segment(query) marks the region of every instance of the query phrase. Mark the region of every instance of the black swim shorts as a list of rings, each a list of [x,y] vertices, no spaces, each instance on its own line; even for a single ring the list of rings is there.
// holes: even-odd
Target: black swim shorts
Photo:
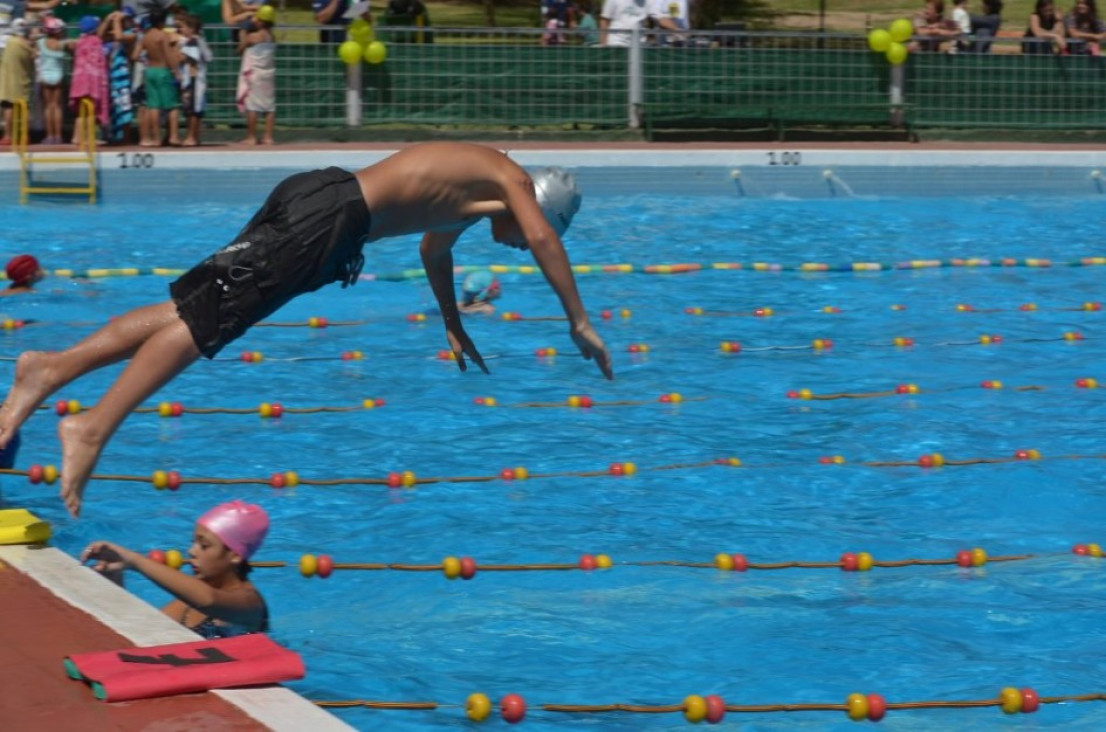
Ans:
[[[184,274],[170,285],[170,293],[199,350],[210,359],[232,341],[293,298],[339,280],[344,287],[355,282],[363,264],[362,245],[369,232],[371,216],[356,178],[350,172],[335,167],[293,175],[280,183],[234,241]]]

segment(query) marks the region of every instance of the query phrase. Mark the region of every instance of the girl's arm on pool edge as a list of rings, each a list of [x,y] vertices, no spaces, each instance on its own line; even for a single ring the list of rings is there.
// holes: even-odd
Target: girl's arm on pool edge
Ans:
[[[132,569],[139,572],[184,603],[208,616],[232,622],[246,624],[254,622],[264,607],[258,592],[237,592],[222,590],[212,586],[197,577],[189,575],[124,547],[105,541],[94,541],[81,554],[81,562],[96,561],[92,568],[103,573],[117,572],[121,575],[123,569]]]

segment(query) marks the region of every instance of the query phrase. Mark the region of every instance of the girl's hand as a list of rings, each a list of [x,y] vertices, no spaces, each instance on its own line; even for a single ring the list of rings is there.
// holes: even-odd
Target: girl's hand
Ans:
[[[93,541],[81,554],[80,559],[82,563],[93,562],[92,569],[113,579],[121,576],[124,570],[129,568],[124,555],[129,551],[117,545],[103,541]]]

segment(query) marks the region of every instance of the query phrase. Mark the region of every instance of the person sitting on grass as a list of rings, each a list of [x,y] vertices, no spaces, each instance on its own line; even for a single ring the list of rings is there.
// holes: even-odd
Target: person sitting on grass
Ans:
[[[171,284],[169,300],[128,311],[64,352],[27,351],[18,356],[13,385],[0,409],[0,449],[48,395],[86,373],[129,358],[128,365],[94,407],[60,420],[57,431],[62,445],[61,496],[72,515],[79,515],[84,490],[104,446],[129,413],[202,355],[212,359],[221,349],[295,297],[333,282],[356,283],[364,262],[363,243],[421,232],[420,255],[444,322],[447,339],[461,372],[466,370],[466,356],[487,374],[489,369],[462,325],[454,287],[452,249],[464,231],[482,218],[490,218],[492,236],[498,242],[530,252],[566,311],[570,336],[585,359],[594,359],[607,379],[613,378],[609,351],[592,326],[580,298],[561,238],[579,208],[581,198],[572,175],[560,168],[544,168],[531,175],[502,152],[482,145],[446,142],[415,144],[355,173],[335,167],[292,175],[281,183],[236,238]]]
[[[93,569],[122,586],[124,569],[137,571],[173,595],[175,599],[162,608],[162,612],[207,639],[220,638],[269,631],[268,609],[260,593],[248,578],[251,571],[249,559],[260,546],[269,528],[269,517],[260,506],[233,501],[212,508],[197,520],[187,561],[194,574],[189,575],[147,556],[107,541],[93,541],[80,555],[81,562],[94,562]]]

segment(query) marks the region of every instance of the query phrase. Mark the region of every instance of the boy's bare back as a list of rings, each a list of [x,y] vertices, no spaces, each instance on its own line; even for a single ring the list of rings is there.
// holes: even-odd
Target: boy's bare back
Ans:
[[[151,68],[166,68],[175,65],[171,62],[170,55],[174,53],[171,49],[170,40],[167,33],[158,28],[150,28],[141,40],[141,48],[147,52],[147,66]]]
[[[360,170],[356,174],[372,218],[369,240],[419,232],[465,228],[478,218],[503,213],[510,209],[509,201],[520,195],[534,199],[533,183],[526,171],[498,150],[474,144],[442,142],[419,144],[405,149],[372,166]]]

